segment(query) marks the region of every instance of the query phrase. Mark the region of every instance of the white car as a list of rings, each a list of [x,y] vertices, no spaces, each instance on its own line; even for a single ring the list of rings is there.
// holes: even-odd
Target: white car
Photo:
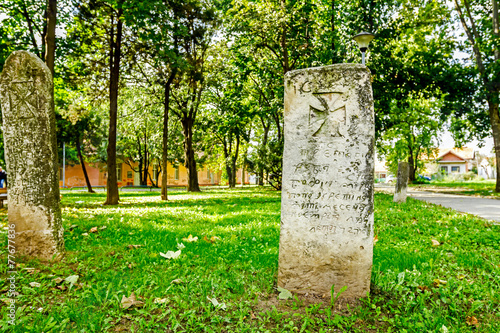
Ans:
[[[395,176],[390,175],[386,177],[385,182],[385,183],[389,183],[390,184],[394,183],[397,179]]]

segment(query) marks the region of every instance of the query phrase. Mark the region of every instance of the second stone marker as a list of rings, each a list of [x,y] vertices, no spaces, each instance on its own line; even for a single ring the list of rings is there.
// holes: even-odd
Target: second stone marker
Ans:
[[[285,144],[283,158],[283,177],[278,282],[279,286],[297,293],[329,297],[333,284],[337,293],[342,287],[348,286],[341,298],[363,298],[369,293],[373,251],[373,201],[374,169],[374,118],[373,101],[369,70],[364,65],[348,64],[339,64],[318,68],[311,68],[289,72],[285,77]]]

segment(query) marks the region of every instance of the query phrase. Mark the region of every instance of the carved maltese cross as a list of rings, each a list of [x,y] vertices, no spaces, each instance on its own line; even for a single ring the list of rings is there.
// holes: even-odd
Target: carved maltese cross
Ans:
[[[33,80],[27,81],[13,81],[11,86],[12,90],[10,94],[11,105],[11,109],[15,111],[19,119],[27,119],[34,118],[37,108],[37,96]]]
[[[341,125],[346,125],[346,108],[341,99],[342,93],[340,92],[324,92],[320,93],[312,93],[316,100],[311,103],[309,113],[309,126],[314,136],[320,136],[343,137],[343,136],[340,132]]]

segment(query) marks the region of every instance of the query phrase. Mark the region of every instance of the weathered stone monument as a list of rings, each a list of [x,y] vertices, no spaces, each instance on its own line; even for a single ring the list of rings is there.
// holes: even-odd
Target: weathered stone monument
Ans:
[[[342,287],[348,286],[341,298],[354,299],[366,296],[370,289],[370,282],[373,252],[374,127],[374,114],[370,72],[364,65],[350,64],[340,64],[330,66],[292,71],[285,75],[285,143],[283,159],[283,176],[278,285],[296,293],[329,297],[333,285],[336,294]]]
[[[399,162],[398,165],[397,179],[393,201],[397,203],[402,203],[406,202],[407,196],[407,188],[409,173],[409,166],[408,162]]]
[[[24,51],[15,51],[7,59],[0,77],[0,95],[3,123],[3,132],[6,164],[9,177],[8,202],[8,224],[15,224],[15,236],[13,240],[16,254],[32,256],[48,260],[64,250],[63,232],[59,199],[58,165],[52,76],[50,71],[40,59],[31,53]]]

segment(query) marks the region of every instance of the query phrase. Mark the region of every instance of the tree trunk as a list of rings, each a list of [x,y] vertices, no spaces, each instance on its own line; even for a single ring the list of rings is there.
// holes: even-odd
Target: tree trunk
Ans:
[[[45,62],[47,66],[50,70],[54,77],[54,71],[55,49],[55,36],[56,24],[57,4],[57,0],[48,0],[47,11],[47,32],[45,38]]]
[[[145,138],[144,145],[144,160],[143,179],[143,184],[140,185],[146,185],[147,187],[147,183],[149,167],[147,144],[147,135],[145,131],[144,140]]]
[[[186,119],[183,119],[182,123],[184,135],[184,144],[185,160],[185,164],[187,171],[188,179],[188,183],[187,192],[200,192],[196,167],[195,154],[192,141],[193,137],[193,121],[190,117]]]
[[[269,128],[270,128],[270,125],[266,126],[268,127],[264,126],[264,132],[262,144],[262,147],[260,155],[261,162],[261,166],[258,171],[258,183],[259,187],[264,185],[264,162],[266,158],[265,154],[265,150],[267,145]]]
[[[164,91],[164,115],[163,120],[162,157],[162,177],[161,200],[168,200],[168,189],[167,191],[168,183],[167,171],[168,159],[168,131],[169,111],[170,91],[170,87],[175,77],[177,72],[175,67],[165,84]]]
[[[496,181],[495,192],[500,192],[500,123],[499,108],[499,104],[491,100],[493,98],[489,95],[488,101],[489,111],[493,137],[494,143],[496,163]]]
[[[335,64],[335,0],[332,0],[332,6],[331,25],[331,29],[332,39],[331,44],[332,60],[332,64]]]
[[[241,186],[244,187],[245,185],[245,169],[246,165],[245,164],[246,158],[248,151],[247,149],[244,153],[244,155],[242,165]]]
[[[235,187],[234,186],[232,180],[233,180],[232,173],[232,169],[229,163],[226,163],[226,171],[228,179],[228,184],[229,188]]]
[[[290,70],[289,61],[289,57],[287,47],[287,29],[286,24],[284,21],[282,24],[281,46],[282,50],[283,62],[283,73],[285,74]],[[286,2],[285,0],[281,0],[281,8],[284,16],[286,13]]]
[[[113,31],[111,31],[110,64],[110,89],[109,93],[110,105],[110,116],[108,142],[107,153],[107,168],[108,172],[107,179],[107,198],[104,205],[114,205],[118,204],[119,198],[119,194],[117,180],[116,157],[116,144],[117,122],[118,96],[121,50],[122,28],[123,23],[121,16],[123,11],[120,7],[118,11],[116,38],[116,43],[114,40],[114,36]]]
[[[89,193],[95,193],[95,192],[92,188],[91,184],[89,180],[88,175],[83,158],[81,151],[80,140],[79,135],[77,135],[76,140],[76,145],[77,153],[84,175],[87,187]]]
[[[238,157],[240,140],[239,134],[236,134],[236,145],[234,154],[231,158],[232,177],[232,187],[236,187],[237,170],[236,165]]]
[[[414,158],[412,149],[409,146],[409,155],[408,159],[409,171],[409,179],[410,181],[414,181],[415,180],[416,168],[416,161]]]

